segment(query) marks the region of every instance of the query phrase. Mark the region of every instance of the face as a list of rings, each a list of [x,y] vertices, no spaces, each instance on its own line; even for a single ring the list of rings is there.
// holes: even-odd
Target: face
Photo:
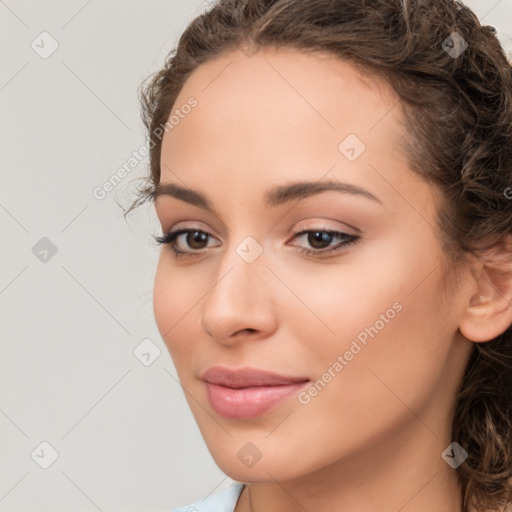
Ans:
[[[397,143],[403,131],[399,101],[385,81],[359,72],[352,65],[325,55],[266,49],[250,57],[236,51],[204,64],[189,77],[172,110],[182,112],[162,140],[161,185],[175,185],[202,194],[204,202],[194,201],[194,194],[178,194],[176,186],[154,200],[163,233],[186,229],[171,244],[162,246],[154,284],[154,312],[159,331],[168,348],[192,412],[215,462],[233,479],[247,482],[270,481],[273,474],[285,480],[371,457],[383,456],[405,432],[415,432],[415,451],[439,459],[440,451],[431,451],[450,429],[452,400],[469,354],[470,344],[457,337],[457,295],[443,293],[445,260],[434,224],[439,194],[411,171]],[[202,373],[213,365],[236,369],[250,367],[308,381],[290,387],[276,403],[267,398],[277,390],[217,393],[213,404]],[[194,98],[194,108],[182,107]]]

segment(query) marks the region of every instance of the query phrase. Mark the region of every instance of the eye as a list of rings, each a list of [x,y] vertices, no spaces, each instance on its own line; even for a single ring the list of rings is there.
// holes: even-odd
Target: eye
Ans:
[[[302,231],[295,233],[293,239],[302,238],[306,237],[306,241],[312,249],[298,246],[300,252],[307,255],[322,257],[327,254],[332,254],[340,252],[350,246],[355,244],[360,238],[360,236],[352,235],[342,232],[325,229],[314,229]],[[169,232],[163,236],[153,236],[158,244],[170,245],[176,257],[194,256],[199,254],[202,250],[207,248],[209,240],[213,239],[212,235],[202,230],[196,229],[180,229]],[[181,239],[190,250],[177,243]],[[330,246],[335,240],[339,241],[336,245]]]
[[[314,229],[299,232],[295,234],[294,238],[306,237],[307,243],[314,249],[312,250],[307,248],[299,247],[300,252],[309,255],[317,256],[321,257],[326,254],[331,254],[340,252],[350,246],[355,245],[360,238],[360,236],[352,235],[342,232],[324,229]],[[336,245],[331,246],[332,242],[336,240],[340,240]]]
[[[198,229],[179,229],[177,230],[171,231],[162,236],[154,236],[155,240],[158,244],[170,245],[177,257],[196,255],[193,253],[206,248],[210,238],[214,238],[208,233]],[[184,235],[183,239],[188,247],[192,249],[193,251],[184,250],[176,243]]]

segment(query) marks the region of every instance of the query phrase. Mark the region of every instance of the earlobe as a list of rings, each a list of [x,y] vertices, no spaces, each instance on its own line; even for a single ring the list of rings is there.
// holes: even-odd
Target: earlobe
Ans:
[[[475,282],[460,319],[459,329],[463,336],[474,342],[485,342],[496,338],[512,326],[512,254],[510,241],[502,241],[483,252],[480,258],[482,264],[481,271],[475,278]]]

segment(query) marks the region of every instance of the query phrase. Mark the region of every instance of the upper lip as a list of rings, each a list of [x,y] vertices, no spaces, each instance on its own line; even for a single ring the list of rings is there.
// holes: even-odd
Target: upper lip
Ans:
[[[254,386],[275,386],[308,381],[309,379],[305,377],[295,377],[285,376],[259,369],[249,367],[245,367],[236,369],[231,369],[220,366],[214,366],[202,372],[200,378],[206,382],[223,386],[235,389]]]

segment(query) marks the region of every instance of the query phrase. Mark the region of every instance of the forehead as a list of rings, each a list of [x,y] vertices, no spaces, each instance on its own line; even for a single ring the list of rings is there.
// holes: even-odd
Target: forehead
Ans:
[[[275,176],[277,172],[309,173],[312,178],[318,177],[334,166],[344,173],[358,173],[368,157],[380,165],[386,161],[395,162],[401,158],[397,143],[402,133],[402,118],[398,98],[384,78],[363,71],[352,64],[325,53],[305,53],[297,50],[265,48],[250,57],[239,51],[233,51],[200,65],[187,80],[174,105],[171,114],[176,114],[193,97],[198,103],[193,109],[187,108],[163,139],[162,150],[162,182],[174,177],[169,172],[169,167],[184,172],[198,183],[205,179],[205,170],[224,169],[230,172],[231,179],[236,179],[236,174]],[[352,163],[341,153],[340,144],[348,138],[361,142],[364,153],[358,161]]]
[[[187,88],[194,89],[196,93],[207,95],[207,89],[212,90],[212,85],[216,82],[215,90],[228,87],[238,88],[243,84],[247,87],[260,87],[267,84],[272,86],[272,82],[281,80],[294,89],[294,85],[308,86],[313,85],[318,96],[324,90],[332,92],[338,86],[354,86],[357,90],[362,86],[384,96],[394,96],[392,89],[383,77],[364,68],[362,63],[345,59],[328,52],[311,50],[307,52],[293,48],[264,47],[253,55],[247,55],[239,49],[226,52],[198,66],[189,77],[186,83]],[[294,84],[295,79],[300,82]]]
[[[296,110],[297,116],[314,113],[330,127],[337,130],[341,119],[335,119],[336,112],[343,111],[344,122],[351,122],[352,118],[371,111],[380,110],[382,106],[396,104],[398,98],[384,78],[364,70],[350,61],[345,61],[325,52],[306,53],[295,49],[265,48],[249,57],[237,49],[199,66],[187,80],[175,103],[177,108],[192,95],[200,101],[202,110],[206,113],[206,107],[224,109],[225,114],[238,110],[243,113],[242,107],[249,105],[255,107],[263,114],[269,114],[270,107],[273,112],[279,104],[284,115],[286,107]]]

